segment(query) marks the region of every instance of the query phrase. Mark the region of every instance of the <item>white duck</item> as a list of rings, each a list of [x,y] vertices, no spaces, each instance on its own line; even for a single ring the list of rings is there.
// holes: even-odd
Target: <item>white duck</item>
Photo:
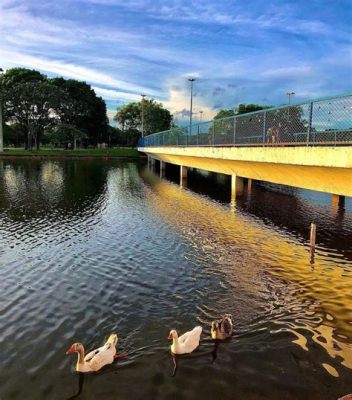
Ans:
[[[118,339],[117,334],[111,334],[108,339],[106,343],[101,347],[88,353],[89,354],[85,355],[84,346],[80,343],[75,343],[67,350],[66,354],[78,353],[78,357],[76,367],[76,372],[87,372],[98,371],[104,366],[113,362],[116,357],[116,346]]]
[[[198,326],[192,330],[183,334],[182,336],[178,337],[176,330],[171,330],[169,334],[168,338],[173,340],[171,347],[171,352],[174,354],[186,354],[191,353],[199,346],[200,338],[202,331],[202,327]]]

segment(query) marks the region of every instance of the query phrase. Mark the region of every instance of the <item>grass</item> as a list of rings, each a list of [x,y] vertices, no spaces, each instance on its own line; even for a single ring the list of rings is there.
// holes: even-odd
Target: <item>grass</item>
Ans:
[[[9,149],[4,149],[4,153],[0,153],[0,158],[1,156],[18,157],[24,156],[57,157],[140,157],[141,155],[136,148],[121,148],[99,149],[78,149],[74,150],[54,149],[45,148],[38,150],[40,151],[34,150],[29,151],[22,148],[7,148]]]

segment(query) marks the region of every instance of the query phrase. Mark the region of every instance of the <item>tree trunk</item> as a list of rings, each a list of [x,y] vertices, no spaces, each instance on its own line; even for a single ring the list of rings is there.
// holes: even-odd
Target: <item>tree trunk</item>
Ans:
[[[40,149],[41,132],[41,130],[40,129],[38,130],[37,131],[35,136],[36,138],[36,150],[39,151]]]
[[[29,148],[29,134],[28,127],[24,126],[23,128],[24,134],[24,142],[25,150],[28,150]]]

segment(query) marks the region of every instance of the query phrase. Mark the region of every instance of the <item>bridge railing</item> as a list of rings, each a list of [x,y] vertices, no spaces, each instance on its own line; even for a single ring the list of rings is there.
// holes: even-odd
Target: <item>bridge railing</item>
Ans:
[[[333,97],[321,99],[299,104],[277,107],[250,113],[223,118],[195,124],[190,127],[179,127],[149,135],[141,139],[138,144],[139,147],[159,146],[254,146],[335,145],[352,144],[352,93]]]

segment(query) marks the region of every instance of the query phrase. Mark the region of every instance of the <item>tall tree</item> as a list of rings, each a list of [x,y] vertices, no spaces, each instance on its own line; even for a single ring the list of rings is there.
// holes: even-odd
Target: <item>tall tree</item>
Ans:
[[[46,81],[30,81],[25,83],[17,84],[6,92],[5,102],[6,116],[9,121],[13,124],[18,124],[26,129],[27,137],[27,147],[32,149],[33,141],[37,149],[39,149],[41,136],[45,129],[57,122],[59,118],[59,111],[62,100],[65,96],[65,93]]]
[[[13,103],[14,99],[13,95],[14,91],[18,92],[17,86],[22,84],[29,83],[43,82],[46,80],[46,76],[37,71],[24,68],[12,68],[7,70],[4,74],[0,75],[0,92],[3,98],[4,112],[4,116],[5,122],[11,120],[12,123],[16,123],[16,129],[12,131],[16,134],[16,137],[20,136],[20,137],[24,136],[25,140],[25,147],[28,148],[29,138],[28,123],[27,119],[20,117],[19,109],[20,105],[17,101],[17,116],[11,114],[7,107],[7,99],[11,98]],[[13,107],[16,101],[10,106]]]
[[[143,113],[143,120],[144,134],[146,135],[160,131],[170,129],[172,121],[172,116],[169,110],[165,109],[161,103],[157,103],[154,99],[148,100],[143,99],[139,102],[130,103],[123,106],[118,109],[114,119],[116,121],[121,125],[123,130],[131,131],[135,135],[136,131],[140,132],[139,137],[142,130],[142,111]]]
[[[61,121],[65,124],[74,126],[79,130],[85,133],[90,142],[94,144],[101,141],[105,140],[106,136],[108,123],[106,105],[103,99],[97,96],[95,92],[88,83],[70,79],[58,78],[54,78],[49,81],[54,85],[65,91],[68,95],[65,101],[61,105],[60,115]]]

